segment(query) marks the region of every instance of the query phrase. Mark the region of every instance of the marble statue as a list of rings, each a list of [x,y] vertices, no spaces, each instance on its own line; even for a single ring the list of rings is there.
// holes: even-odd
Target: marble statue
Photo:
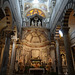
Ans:
[[[34,26],[34,22],[32,20],[31,26]]]
[[[35,26],[37,26],[37,20],[35,20]]]
[[[39,19],[38,26],[41,27],[41,23]]]

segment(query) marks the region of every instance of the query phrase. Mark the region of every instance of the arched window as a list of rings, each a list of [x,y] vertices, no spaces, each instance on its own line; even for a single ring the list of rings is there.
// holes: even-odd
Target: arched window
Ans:
[[[26,16],[31,16],[37,14],[43,17],[45,17],[44,11],[43,13],[41,10],[37,9],[33,9],[29,11],[28,11]]]

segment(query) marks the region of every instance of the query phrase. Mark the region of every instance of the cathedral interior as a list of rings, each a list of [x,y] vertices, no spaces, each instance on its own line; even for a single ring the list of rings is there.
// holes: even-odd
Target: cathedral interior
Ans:
[[[75,75],[75,0],[0,0],[0,75]]]

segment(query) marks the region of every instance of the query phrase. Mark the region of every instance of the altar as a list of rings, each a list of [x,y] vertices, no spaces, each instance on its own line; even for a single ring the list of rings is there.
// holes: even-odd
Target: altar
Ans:
[[[38,75],[46,73],[45,72],[44,68],[42,67],[40,66],[42,66],[41,61],[41,59],[37,58],[33,59],[31,59],[31,66],[33,67],[29,68],[29,73],[31,74]]]

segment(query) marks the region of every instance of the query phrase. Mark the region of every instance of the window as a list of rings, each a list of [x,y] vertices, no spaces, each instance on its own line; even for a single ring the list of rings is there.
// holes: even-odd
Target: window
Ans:
[[[33,9],[29,11],[28,10],[27,16],[31,16],[37,14],[43,17],[45,17],[45,15],[41,10],[37,9]]]

